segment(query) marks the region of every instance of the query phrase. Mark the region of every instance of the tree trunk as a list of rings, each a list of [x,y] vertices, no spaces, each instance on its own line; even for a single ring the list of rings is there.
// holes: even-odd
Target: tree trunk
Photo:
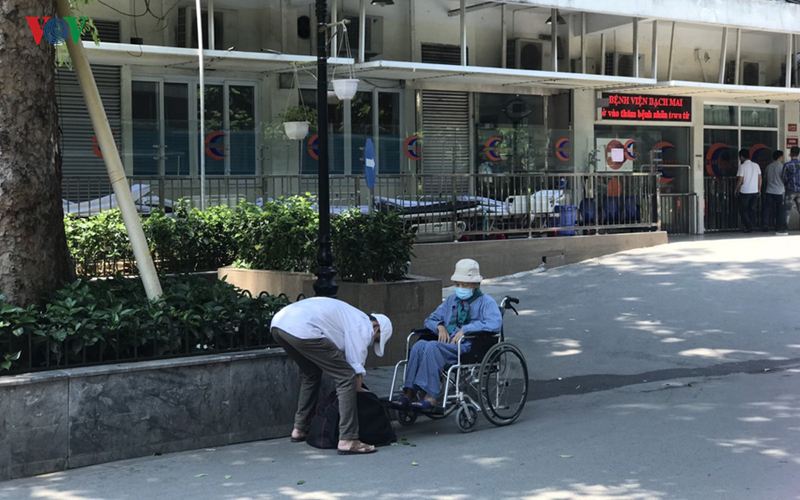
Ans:
[[[45,292],[55,289],[72,275],[64,228],[61,201],[61,160],[59,150],[59,133],[54,80],[54,47],[44,37],[37,46],[25,16],[55,17],[55,2],[51,0],[0,0],[0,291],[10,302],[21,305],[36,301]]]

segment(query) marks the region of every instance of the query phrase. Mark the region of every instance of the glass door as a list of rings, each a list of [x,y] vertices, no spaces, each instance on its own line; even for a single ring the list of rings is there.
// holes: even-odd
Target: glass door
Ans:
[[[257,144],[255,126],[256,120],[255,85],[222,82],[218,84],[206,84],[204,97],[205,109],[204,137],[201,144],[201,150],[206,155],[205,164],[205,175],[254,175],[256,171],[256,150]],[[198,85],[197,114],[198,125],[200,120],[199,105],[199,87]]]
[[[160,81],[132,81],[132,121],[133,139],[132,149],[133,159],[133,175],[158,175],[161,170],[161,165],[163,147],[161,122],[160,118],[161,114]]]
[[[153,176],[158,175],[188,175],[190,171],[190,161],[189,154],[190,142],[188,85],[184,83],[165,83],[159,80],[147,81],[133,80],[132,85],[133,175]]]

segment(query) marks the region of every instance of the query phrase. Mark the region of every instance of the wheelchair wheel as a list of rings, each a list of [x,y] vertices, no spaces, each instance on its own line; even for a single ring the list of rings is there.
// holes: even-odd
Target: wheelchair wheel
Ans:
[[[398,421],[401,425],[405,426],[409,426],[413,425],[416,421],[418,416],[416,412],[410,411],[405,411],[397,410],[398,417]]]
[[[480,404],[486,418],[494,425],[501,426],[513,423],[520,415],[526,402],[528,389],[528,371],[524,357],[518,348],[511,344],[501,343],[492,347],[487,353],[482,361],[480,373]]]
[[[456,421],[460,430],[465,433],[472,432],[477,420],[477,410],[472,405],[466,404],[462,404],[456,413]]]

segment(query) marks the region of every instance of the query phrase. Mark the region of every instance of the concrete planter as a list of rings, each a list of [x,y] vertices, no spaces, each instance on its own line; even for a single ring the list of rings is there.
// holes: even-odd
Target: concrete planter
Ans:
[[[367,364],[368,367],[393,365],[398,361],[405,358],[405,340],[410,331],[421,327],[424,321],[442,301],[442,280],[415,276],[410,276],[404,280],[396,282],[366,283],[339,282],[339,299],[365,312],[380,312],[390,317],[394,327],[394,335],[388,344],[383,359],[370,354]],[[299,294],[304,294],[309,297],[314,296],[313,283],[316,279],[313,274],[241,269],[230,267],[225,267],[218,270],[218,277],[238,287],[249,291],[255,295],[265,291],[271,294],[284,293],[294,301]]]
[[[286,436],[291,431],[299,388],[299,376],[295,367],[281,348],[228,355],[218,355],[81,368],[0,378],[0,481],[124,459]],[[332,390],[332,384],[326,381],[322,393]]]

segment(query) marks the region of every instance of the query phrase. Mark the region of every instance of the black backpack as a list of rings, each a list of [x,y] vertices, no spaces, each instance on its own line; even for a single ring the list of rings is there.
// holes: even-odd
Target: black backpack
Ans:
[[[387,445],[397,440],[396,435],[387,409],[374,392],[357,392],[358,419],[359,423],[359,438],[363,443],[379,446]],[[317,405],[315,414],[311,422],[306,442],[313,447],[324,449],[332,449],[337,448],[339,439],[339,401],[335,390]]]

